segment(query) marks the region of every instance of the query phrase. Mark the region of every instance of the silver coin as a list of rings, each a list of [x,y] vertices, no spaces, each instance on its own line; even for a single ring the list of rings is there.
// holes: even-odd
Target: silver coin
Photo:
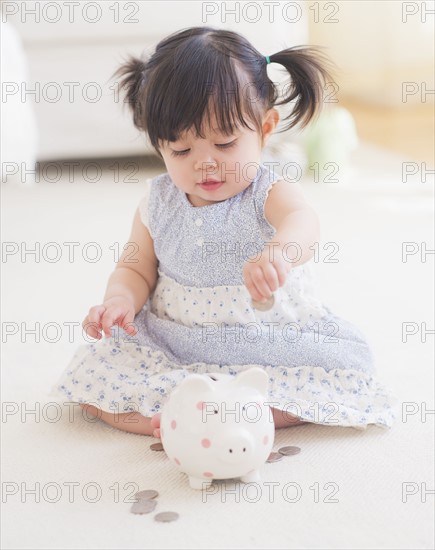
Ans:
[[[271,452],[269,455],[268,460],[267,458],[266,462],[271,463],[276,462],[282,460],[283,456],[283,455],[278,452]]]
[[[154,511],[155,508],[157,504],[157,500],[147,500],[143,499],[132,504],[130,511],[135,514],[147,514],[153,511]]]
[[[267,301],[263,303],[258,301],[252,300],[251,299],[252,307],[257,310],[262,311],[266,311],[270,310],[274,306],[275,300],[273,293],[267,300]]]
[[[153,451],[163,451],[164,449],[162,443],[155,443],[150,445],[150,449]]]
[[[154,518],[156,521],[161,522],[169,522],[177,520],[179,518],[179,514],[175,512],[171,512],[170,511],[166,512],[162,512],[157,514]]]
[[[301,449],[299,447],[295,446],[286,446],[281,448],[277,451],[281,454],[285,456],[295,455],[300,453],[301,451]]]
[[[135,494],[135,498],[138,500],[150,500],[155,498],[160,494],[155,490],[142,490]]]

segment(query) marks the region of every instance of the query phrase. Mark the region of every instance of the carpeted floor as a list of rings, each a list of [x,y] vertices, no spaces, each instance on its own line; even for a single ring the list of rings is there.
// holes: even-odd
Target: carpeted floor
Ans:
[[[366,431],[309,424],[277,431],[275,448],[287,444],[301,446],[301,453],[262,467],[262,484],[249,486],[220,482],[206,495],[189,488],[186,477],[180,476],[163,455],[148,449],[154,439],[122,432],[100,422],[89,422],[79,410],[53,405],[47,393],[83,339],[79,326],[89,307],[102,299],[108,277],[114,266],[114,255],[128,239],[133,213],[142,194],[140,183],[114,182],[110,169],[99,182],[69,181],[66,172],[59,183],[42,182],[32,187],[2,185],[4,252],[2,306],[2,548],[15,549],[257,548],[326,549],[433,549],[433,495],[434,415],[427,412],[434,409],[433,334],[424,335],[424,329],[433,330],[433,256],[421,257],[422,244],[433,250],[433,195],[430,181],[401,180],[403,159],[364,145],[354,156],[354,172],[340,183],[306,183],[306,194],[321,216],[323,243],[337,242],[340,252],[338,263],[316,263],[318,294],[335,312],[357,324],[371,341],[377,360],[378,379],[393,388],[399,399],[397,422],[389,432],[371,425]],[[160,494],[155,512],[144,516],[130,514],[131,496],[139,489],[155,488]],[[154,514],[167,509],[181,514],[175,523],[157,523]],[[402,243],[410,243],[408,250],[417,252],[402,262]],[[91,261],[97,249],[91,243],[98,243],[103,256],[96,262]],[[39,242],[40,255],[24,254]],[[153,176],[155,171],[140,171],[141,180]],[[405,326],[409,332],[406,339],[401,335]],[[46,246],[58,242],[59,248]]]

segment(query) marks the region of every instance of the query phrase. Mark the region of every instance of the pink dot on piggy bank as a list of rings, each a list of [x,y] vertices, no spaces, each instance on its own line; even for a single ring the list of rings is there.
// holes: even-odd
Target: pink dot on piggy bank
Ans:
[[[206,438],[202,439],[201,443],[204,448],[209,448],[211,444],[210,440]]]
[[[175,430],[177,425],[175,420],[172,420],[171,423],[171,428]]]

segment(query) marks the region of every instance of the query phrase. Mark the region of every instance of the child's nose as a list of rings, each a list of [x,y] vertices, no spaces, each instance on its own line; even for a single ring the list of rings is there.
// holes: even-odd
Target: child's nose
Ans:
[[[216,160],[210,157],[203,159],[198,159],[195,164],[195,169],[197,170],[201,170],[205,173],[209,173],[212,174],[216,171],[218,164]]]

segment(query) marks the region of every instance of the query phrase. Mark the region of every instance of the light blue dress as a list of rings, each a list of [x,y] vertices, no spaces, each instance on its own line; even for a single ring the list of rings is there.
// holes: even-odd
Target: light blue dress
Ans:
[[[158,281],[154,292],[134,320],[139,332],[133,338],[117,327],[112,328],[112,337],[80,346],[51,393],[64,401],[93,404],[103,410],[117,412],[137,411],[149,417],[161,409],[169,392],[188,374],[211,372],[235,374],[254,365],[261,366],[269,376],[269,396],[271,405],[310,422],[364,429],[369,423],[390,428],[396,416],[394,393],[376,380],[373,356],[365,337],[355,326],[334,314],[314,296],[309,262],[290,270],[285,283],[275,294],[275,306],[267,312],[252,308],[251,298],[243,282],[243,264],[258,258],[266,243],[272,243],[276,231],[264,217],[264,205],[271,186],[281,178],[262,163],[251,185],[241,193],[227,200],[195,208],[166,172],[146,182],[145,194],[139,205],[142,222],[150,230],[158,262]],[[270,253],[277,253],[277,249],[268,245]],[[297,251],[288,248],[288,258]]]

